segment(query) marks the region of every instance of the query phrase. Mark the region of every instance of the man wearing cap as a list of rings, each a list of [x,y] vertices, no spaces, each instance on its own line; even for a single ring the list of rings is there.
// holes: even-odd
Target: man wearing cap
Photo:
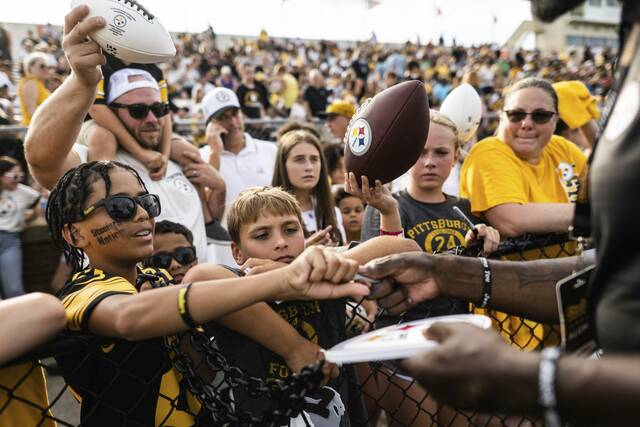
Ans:
[[[355,113],[356,109],[354,105],[345,101],[335,101],[327,107],[325,114],[326,116],[327,125],[332,133],[338,140],[341,144],[346,133],[351,118]]]
[[[204,116],[207,125],[205,137],[207,144],[199,150],[203,160],[208,163],[219,171],[226,184],[226,206],[230,205],[240,192],[249,187],[256,186],[269,186],[273,177],[277,148],[275,143],[256,139],[244,131],[244,119],[238,98],[232,90],[222,87],[218,87],[207,93],[202,102]]]
[[[74,142],[83,118],[92,103],[86,103],[89,92],[95,96],[95,87],[84,87],[74,78],[54,92],[52,101],[44,108],[30,129],[29,143],[25,143],[25,154],[35,177],[43,185],[50,188],[65,171],[87,161],[88,147]],[[137,171],[150,193],[159,194],[163,211],[157,220],[168,220],[180,223],[192,231],[198,259],[208,260],[207,241],[203,209],[215,210],[223,206],[224,194],[224,183],[215,170],[197,155],[190,154],[190,163],[184,166],[185,174],[176,163],[168,160],[167,173],[159,180],[152,180],[146,167],[129,153],[119,148],[114,159],[130,166]],[[145,70],[124,68],[112,74],[109,80],[110,94],[107,100],[110,107],[121,123],[143,148],[157,151],[164,131],[161,122],[166,110],[161,101],[161,93],[156,81]],[[207,191],[213,192],[204,205],[200,195]]]

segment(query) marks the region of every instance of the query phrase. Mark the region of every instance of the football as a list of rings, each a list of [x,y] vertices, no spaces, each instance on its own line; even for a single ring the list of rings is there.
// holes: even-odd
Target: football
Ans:
[[[88,17],[101,16],[106,20],[106,26],[89,35],[104,51],[128,63],[140,63],[145,64],[162,62],[170,59],[175,56],[176,52],[175,46],[171,37],[156,17],[138,2],[134,0],[72,0],[72,8],[85,3],[90,8]]]
[[[427,139],[430,119],[427,95],[423,84],[418,81],[407,81],[391,87],[364,102],[352,118],[344,138],[345,148],[345,166],[347,171],[355,174],[359,184],[361,175],[367,176],[371,185],[378,179],[383,183],[387,183],[402,175],[418,160]]]
[[[479,95],[473,87],[469,83],[464,83],[453,90],[449,93],[441,105],[440,112],[444,114],[455,123],[459,134],[459,138],[462,143],[468,142],[475,134],[479,126],[482,116],[482,103]]]

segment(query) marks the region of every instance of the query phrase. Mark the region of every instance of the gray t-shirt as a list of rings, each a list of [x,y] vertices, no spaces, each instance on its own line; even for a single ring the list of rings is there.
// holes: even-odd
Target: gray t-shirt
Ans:
[[[425,203],[413,199],[405,189],[393,195],[397,200],[402,225],[404,230],[405,237],[414,240],[426,253],[442,253],[465,245],[465,236],[470,227],[466,222],[457,216],[453,210],[454,205],[459,208],[475,223],[481,223],[480,219],[471,215],[469,201],[445,194],[445,201],[441,203]],[[459,301],[446,298],[438,298],[434,300],[419,304],[400,318],[385,317],[378,321],[384,325],[444,315],[464,313],[468,312],[467,305]],[[367,206],[360,238],[364,241],[380,235],[380,212],[371,206]]]

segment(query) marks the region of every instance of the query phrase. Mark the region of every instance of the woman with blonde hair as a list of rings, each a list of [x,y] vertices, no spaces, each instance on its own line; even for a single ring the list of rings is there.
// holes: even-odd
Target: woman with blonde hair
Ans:
[[[23,61],[23,69],[24,75],[20,80],[18,84],[18,94],[20,106],[22,114],[22,124],[28,126],[38,106],[42,104],[50,94],[46,86],[47,80],[50,74],[50,68],[47,63],[48,58],[44,53],[38,52],[34,52],[27,55]]]

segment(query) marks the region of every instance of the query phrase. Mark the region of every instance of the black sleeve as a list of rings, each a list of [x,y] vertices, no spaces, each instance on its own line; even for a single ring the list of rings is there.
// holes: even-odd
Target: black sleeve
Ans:
[[[259,82],[256,82],[256,87],[262,94],[262,100],[263,106],[266,110],[270,108],[271,106],[269,100],[269,94],[267,89],[265,85]]]

